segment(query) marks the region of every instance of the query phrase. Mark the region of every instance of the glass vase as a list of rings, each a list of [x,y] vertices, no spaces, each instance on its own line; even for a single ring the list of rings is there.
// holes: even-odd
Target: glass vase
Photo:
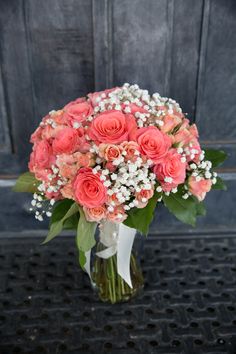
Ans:
[[[117,265],[117,253],[113,254],[113,255],[106,259],[100,257],[96,254],[106,249],[106,246],[99,239],[98,241],[91,259],[92,263],[92,275],[91,273],[93,287],[98,294],[99,298],[104,302],[109,302],[113,304],[115,303],[128,301],[135,296],[140,293],[144,285],[144,281],[140,264],[140,257],[143,246],[143,236],[138,233],[136,233],[130,257],[130,276],[132,284],[131,288],[126,281],[118,274]]]

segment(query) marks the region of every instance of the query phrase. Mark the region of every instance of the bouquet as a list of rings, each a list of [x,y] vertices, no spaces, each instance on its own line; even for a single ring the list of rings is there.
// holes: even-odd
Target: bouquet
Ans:
[[[194,226],[197,216],[206,214],[203,202],[207,192],[213,189],[225,189],[224,183],[214,170],[227,157],[223,151],[211,150],[203,150],[200,145],[197,127],[188,120],[177,102],[156,93],[150,95],[147,90],[140,89],[138,85],[127,84],[100,92],[90,93],[85,97],[79,98],[65,105],[62,109],[49,112],[42,120],[39,126],[30,138],[33,147],[29,163],[29,171],[18,178],[14,191],[33,193],[32,208],[36,219],[41,221],[46,217],[50,217],[50,229],[44,243],[53,239],[64,229],[75,229],[79,263],[83,269],[87,271],[102,300],[114,302],[126,300],[136,294],[143,284],[142,273],[135,254],[132,248],[136,231],[146,236],[156,207],[162,202],[180,221]],[[97,244],[93,260],[91,256],[91,250]]]

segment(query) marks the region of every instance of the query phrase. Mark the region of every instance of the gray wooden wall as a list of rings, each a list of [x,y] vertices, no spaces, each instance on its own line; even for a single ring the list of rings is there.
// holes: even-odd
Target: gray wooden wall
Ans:
[[[14,179],[18,174],[26,169],[28,155],[30,151],[29,137],[43,116],[50,110],[60,107],[69,100],[95,90],[99,90],[126,82],[137,83],[142,87],[176,99],[190,118],[198,124],[203,146],[222,148],[228,152],[229,157],[221,171],[226,179],[230,191],[226,193],[220,192],[212,193],[207,200],[209,212],[207,217],[201,219],[197,229],[233,229],[236,225],[235,203],[236,197],[236,0],[230,0],[0,0],[0,199],[0,230],[14,230],[43,227],[28,215],[29,198],[24,195],[14,195],[10,189]],[[161,209],[157,214],[152,230],[167,230],[180,224]]]

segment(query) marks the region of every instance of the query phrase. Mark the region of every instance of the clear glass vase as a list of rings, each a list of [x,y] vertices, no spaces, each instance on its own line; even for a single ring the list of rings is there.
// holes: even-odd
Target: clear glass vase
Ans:
[[[143,246],[143,236],[138,233],[136,233],[134,241],[130,258],[130,275],[132,284],[131,288],[126,281],[118,274],[117,267],[117,253],[106,259],[99,257],[96,253],[102,251],[107,248],[99,239],[94,251],[92,255],[92,275],[91,273],[93,287],[98,294],[100,299],[105,302],[115,303],[128,301],[135,296],[143,289],[144,281],[140,264],[140,257]]]

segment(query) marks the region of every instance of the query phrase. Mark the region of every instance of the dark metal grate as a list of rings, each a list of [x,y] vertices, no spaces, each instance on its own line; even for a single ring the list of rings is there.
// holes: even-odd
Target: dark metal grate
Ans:
[[[236,353],[236,239],[231,235],[214,236],[198,235],[175,237],[166,235],[149,238],[145,244],[145,256],[142,262],[146,281],[145,290],[141,296],[129,303],[110,306],[98,301],[90,288],[87,276],[80,271],[75,262],[74,240],[70,237],[59,237],[46,246],[41,246],[38,238],[1,238],[0,255],[0,307],[0,354],[21,353],[121,353],[185,353],[189,354],[212,353]]]

